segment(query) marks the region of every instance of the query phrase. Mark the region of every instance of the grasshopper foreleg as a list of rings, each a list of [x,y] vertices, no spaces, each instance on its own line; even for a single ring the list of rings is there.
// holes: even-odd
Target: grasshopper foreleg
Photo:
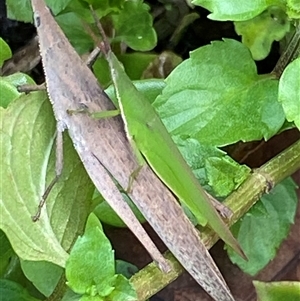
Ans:
[[[96,119],[108,118],[117,116],[121,113],[120,112],[118,109],[114,110],[110,110],[98,112],[91,112],[86,108],[80,108],[82,109],[74,110],[67,110],[67,113],[70,115],[76,114],[83,113],[87,114],[93,118]]]

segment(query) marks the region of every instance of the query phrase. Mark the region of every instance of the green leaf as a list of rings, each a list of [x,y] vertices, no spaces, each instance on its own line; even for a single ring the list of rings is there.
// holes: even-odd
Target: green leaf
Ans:
[[[3,108],[7,108],[7,107],[13,100],[17,99],[20,95],[15,86],[6,81],[5,78],[1,77],[0,78],[0,92],[1,90],[0,106]]]
[[[71,0],[65,10],[64,8],[63,14],[70,13],[75,13],[82,19],[86,22],[92,25],[95,21],[91,13],[89,6],[91,4],[98,18],[100,19],[106,16],[111,13],[119,13],[122,8],[124,1],[125,0],[100,0],[102,1],[96,0]]]
[[[43,92],[35,93],[28,95],[21,96],[6,109],[1,109],[1,135],[2,181],[0,182],[2,219],[0,221],[0,228],[5,232],[18,256],[24,260],[35,261],[48,261],[63,267],[68,256],[64,249],[68,250],[72,244],[75,237],[82,231],[89,207],[86,202],[91,199],[94,188],[79,159],[69,138],[65,134],[64,151],[69,154],[64,159],[64,169],[59,181],[54,187],[48,197],[46,202],[47,212],[43,209],[40,220],[34,224],[30,217],[36,213],[38,204],[46,188],[53,179],[55,174],[55,152],[53,148],[56,124],[50,103]]]
[[[28,75],[21,73],[16,73],[11,75],[3,77],[0,77],[0,92],[1,90],[0,106],[4,108],[7,108],[8,104],[19,97],[22,94],[18,92],[17,87],[17,86],[21,85],[30,84],[34,84],[34,82]]]
[[[44,295],[48,297],[52,294],[57,285],[60,278],[63,272],[62,268],[49,262],[43,261],[35,261],[37,262],[29,261],[25,261],[21,260],[21,266],[26,278],[30,280],[35,287]]]
[[[278,100],[282,105],[286,116],[286,119],[291,122],[294,122],[298,129],[300,129],[300,57],[288,65],[284,71],[279,81],[279,85]]]
[[[32,9],[30,0],[7,0],[6,2],[8,18],[29,23],[30,22],[32,23],[33,19],[32,14]],[[56,15],[64,9],[71,0],[59,0],[61,1],[53,0],[45,0],[46,3],[48,7],[50,7],[54,15]]]
[[[215,196],[224,197],[234,190],[246,179],[250,172],[250,170],[247,166],[238,164],[223,151],[213,146],[203,144],[196,140],[191,138],[184,140],[177,137],[172,137],[185,159],[190,166],[203,187]]]
[[[22,301],[39,301],[39,300],[29,295],[29,294],[26,289],[21,286],[20,284],[4,279],[0,279],[0,295],[1,297],[5,296],[5,301],[17,301],[15,300]]]
[[[144,71],[141,78],[145,79],[150,78],[148,79],[155,78],[159,78],[163,79],[167,77],[175,68],[177,66],[182,62],[182,58],[173,52],[169,51],[163,51],[163,52],[156,56],[156,58],[151,62],[149,64],[145,70]]]
[[[62,11],[60,15],[62,15],[70,13],[74,13],[77,15],[86,22],[89,23],[93,23],[94,21],[91,11],[87,2],[86,1],[78,0],[71,0],[73,1],[69,2],[65,9]]]
[[[9,19],[11,19],[26,22],[31,22],[33,21],[32,14],[32,10],[30,0],[7,0],[6,3],[7,11],[7,15]]]
[[[114,252],[109,241],[103,232],[101,224],[95,215],[91,213],[87,221],[85,231],[83,237],[78,237],[73,247],[69,258],[66,265],[66,277],[68,286],[75,292],[79,294],[85,294],[93,296],[97,295],[104,296],[109,295],[114,288],[112,285],[115,271],[114,258]]]
[[[285,120],[283,109],[277,101],[277,90],[278,82],[267,75],[257,75],[255,64],[247,48],[242,44],[234,40],[226,39],[222,42],[218,41],[191,52],[191,57],[180,64],[170,75],[166,80],[167,85],[160,96],[155,100],[154,105],[168,130],[173,135],[192,137],[204,144],[216,146],[222,146],[235,143],[240,140],[245,141],[259,140],[263,138],[268,139],[278,132]]]
[[[63,266],[68,255],[62,248],[53,231],[50,225],[49,219],[43,215],[40,221],[36,223],[32,223],[31,216],[37,211],[37,205],[45,187],[45,175],[47,164],[47,159],[53,143],[55,127],[55,123],[52,114],[49,114],[50,106],[44,93],[33,93],[33,94],[22,96],[15,101],[5,110],[1,109],[1,151],[2,165],[1,192],[1,207],[2,217],[0,221],[0,227],[6,234],[19,257],[28,260],[47,260]],[[28,161],[28,165],[23,163]]]
[[[19,86],[29,84],[35,84],[34,80],[31,77],[24,73],[23,73],[18,72],[11,75],[2,77],[1,79],[9,83],[15,87],[16,88]],[[19,94],[20,96],[20,93]]]
[[[94,64],[92,68],[95,75],[99,82],[101,83],[102,87],[107,87],[109,86],[111,81],[110,76],[108,65],[108,64],[104,57],[98,57]]]
[[[59,0],[61,1],[53,0],[45,0],[46,3],[48,7],[50,7],[51,10],[54,15],[56,15],[66,8],[67,6],[71,1],[72,0]]]
[[[0,68],[1,68],[5,60],[6,60],[12,57],[12,53],[9,46],[8,45],[0,36]]]
[[[157,38],[156,33],[152,25],[153,21],[151,14],[149,12],[149,6],[145,4],[142,0],[134,0],[130,1],[125,1],[123,8],[118,15],[112,15],[113,23],[116,30],[116,36],[115,41],[119,40],[124,42],[130,47],[135,50],[141,51],[145,51],[150,50],[154,48],[157,42]]]
[[[217,0],[193,0],[192,3],[203,7],[212,12],[208,17],[211,19],[216,20],[224,21],[228,20],[237,21],[241,21],[248,20],[256,16],[262,12],[268,7],[272,5],[276,5],[281,6],[283,9],[285,2],[281,0],[252,1],[244,0],[243,1],[239,0],[221,1]]]
[[[14,253],[14,252],[4,232],[0,230],[0,278],[2,277],[6,270],[10,262],[11,258]]]
[[[69,40],[72,45],[76,50],[80,54],[86,53],[94,48],[94,44],[92,39],[83,26],[82,20],[76,13],[72,12],[67,13],[61,14],[56,17],[56,20]]]
[[[268,283],[257,281],[253,281],[256,291],[258,297],[257,301],[286,301],[284,300],[293,301],[299,301],[300,299],[300,282],[283,281],[279,282],[274,282]]]
[[[82,0],[92,6],[96,13],[99,19],[103,18],[103,17],[108,15],[109,13],[116,12],[116,13],[120,11],[122,6],[124,2],[124,0],[100,0],[102,1],[96,0]]]
[[[300,4],[299,0],[287,0],[287,15],[288,15],[290,19],[300,19]]]
[[[14,252],[9,261],[9,264],[2,278],[15,282],[16,282],[23,285],[23,286],[28,288],[27,284],[28,284],[29,281],[26,278],[21,268],[20,261],[19,257],[18,257]]]
[[[109,300],[114,301],[134,301],[138,300],[137,298],[137,294],[130,282],[127,278],[122,275],[117,275],[115,282],[115,288],[113,292],[109,295]]]
[[[214,157],[210,156],[206,158],[206,168],[207,174],[209,181],[209,186],[213,188],[215,196],[224,197],[228,195],[233,191],[237,189],[242,182],[246,179],[250,172],[250,168],[245,165],[240,165],[231,158],[223,154],[218,157]]]
[[[149,64],[158,56],[152,53],[132,52],[134,53],[128,53],[118,56],[118,58],[123,65],[127,73],[131,80],[138,80],[142,78],[143,73],[145,70],[149,65]]]
[[[50,195],[48,197],[46,205],[48,213],[51,217],[51,223],[54,232],[65,250],[69,250],[73,244],[78,234],[83,232],[86,219],[89,213],[92,200],[92,196],[95,188],[75,150],[72,142],[67,133],[65,133],[63,139],[64,137],[64,160],[63,171],[58,183],[53,188]],[[55,173],[55,168],[56,158],[55,147],[53,147],[49,160],[47,171],[47,186],[53,180]]]
[[[281,243],[286,237],[289,231],[291,225],[294,221],[297,205],[296,185],[290,177],[280,183],[267,195],[263,196],[259,202],[249,210],[247,214],[232,227],[232,231],[238,239],[242,247],[248,258],[248,261],[244,261],[231,250],[227,250],[232,262],[237,264],[245,272],[251,275],[254,275],[264,268],[269,261],[275,257],[277,249]]]
[[[235,29],[237,33],[242,36],[242,41],[250,50],[252,54],[253,59],[257,60],[261,60],[267,57],[271,49],[273,41],[280,41],[286,34],[290,29],[290,23],[286,14],[281,8],[272,6],[262,13],[254,18],[246,21],[239,22],[235,22]]]

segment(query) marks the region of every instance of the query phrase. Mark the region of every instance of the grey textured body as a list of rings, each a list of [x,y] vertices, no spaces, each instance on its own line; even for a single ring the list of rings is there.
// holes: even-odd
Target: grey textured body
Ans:
[[[111,206],[143,244],[152,257],[164,270],[168,270],[168,264],[148,236],[134,216],[111,179],[109,173],[119,182],[122,187],[126,189],[131,173],[139,166],[124,133],[124,125],[119,117],[99,120],[94,120],[86,114],[77,114],[69,115],[66,110],[76,110],[86,107],[91,112],[96,112],[113,109],[111,102],[101,88],[93,74],[76,53],[51,15],[43,0],[31,0],[38,24],[37,28],[40,41],[40,47],[48,91],[59,130],[67,129],[75,147],[92,181]],[[235,301],[217,267],[199,237],[197,232],[185,215],[174,197],[156,176],[148,166],[144,166],[132,185],[130,196],[148,221],[170,250],[183,266],[194,278],[216,301]]]

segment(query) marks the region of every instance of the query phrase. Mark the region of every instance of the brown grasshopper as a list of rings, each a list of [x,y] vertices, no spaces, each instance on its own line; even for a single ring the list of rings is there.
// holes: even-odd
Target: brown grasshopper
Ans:
[[[107,119],[95,120],[87,114],[68,114],[67,111],[75,111],[83,108],[95,112],[114,109],[112,103],[98,83],[94,75],[81,59],[72,47],[50,13],[43,0],[31,0],[40,44],[40,50],[45,74],[47,89],[57,123],[57,134],[60,142],[61,133],[67,128],[69,134],[86,170],[94,184],[111,206],[141,242],[163,271],[170,271],[170,265],[157,249],[128,206],[112,180],[111,175],[125,190],[132,173],[138,166],[124,133],[124,127],[119,117]],[[235,301],[222,276],[210,255],[200,239],[197,232],[186,216],[174,197],[147,165],[139,173],[132,184],[130,195],[136,205],[173,254],[185,268],[194,278],[215,300]]]

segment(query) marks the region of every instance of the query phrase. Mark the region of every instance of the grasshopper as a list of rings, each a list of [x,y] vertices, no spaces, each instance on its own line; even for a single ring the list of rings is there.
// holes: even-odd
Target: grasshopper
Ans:
[[[126,138],[121,118],[95,120],[87,114],[70,114],[66,112],[79,110],[83,108],[93,112],[105,111],[114,109],[112,103],[98,83],[92,72],[84,63],[72,47],[55,21],[43,0],[31,0],[34,13],[34,17],[39,37],[40,49],[45,74],[47,89],[57,123],[57,134],[60,138],[62,131],[67,130],[88,174],[96,187],[116,212],[138,238],[163,271],[170,271],[170,265],[157,249],[124,201],[119,191],[110,177],[113,176],[122,187],[126,187],[132,171],[137,169],[139,165]],[[188,219],[172,194],[161,182],[148,166],[144,166],[138,174],[132,184],[130,195],[136,205],[173,254],[185,268],[195,279],[215,300],[235,301],[222,276],[207,250],[201,241],[195,228]]]

